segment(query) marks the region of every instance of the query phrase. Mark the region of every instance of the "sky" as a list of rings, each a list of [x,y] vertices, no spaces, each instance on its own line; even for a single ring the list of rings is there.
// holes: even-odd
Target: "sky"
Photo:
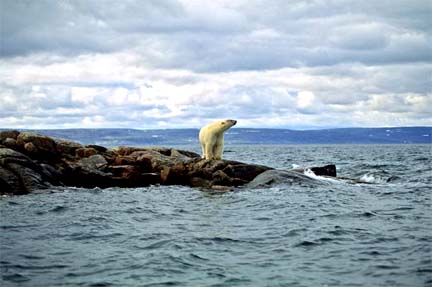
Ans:
[[[432,0],[383,0],[379,1],[327,0],[145,0],[99,1],[77,0],[0,0],[0,128],[125,128],[148,129],[173,128],[198,128],[217,119],[236,119],[239,127],[304,129],[346,127],[432,126]]]

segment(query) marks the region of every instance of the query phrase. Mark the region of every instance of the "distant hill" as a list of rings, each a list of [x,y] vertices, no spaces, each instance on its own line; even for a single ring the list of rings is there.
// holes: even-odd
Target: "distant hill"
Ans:
[[[225,142],[231,144],[431,144],[432,132],[432,127],[399,127],[395,128],[347,128],[312,130],[267,129],[234,128],[228,131],[225,136]],[[59,129],[55,130],[33,130],[36,132],[50,136],[78,141],[84,144],[97,144],[105,146],[117,146],[121,145],[136,146],[142,146],[157,145],[161,146],[182,145],[198,145],[198,129],[175,129],[153,130],[118,129]]]

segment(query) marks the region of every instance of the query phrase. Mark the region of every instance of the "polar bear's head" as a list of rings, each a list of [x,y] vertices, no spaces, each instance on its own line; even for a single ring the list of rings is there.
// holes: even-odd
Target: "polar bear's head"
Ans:
[[[225,131],[227,130],[236,124],[238,122],[235,120],[228,119],[226,120],[222,120],[218,122],[217,123],[217,124],[219,127],[221,131]]]

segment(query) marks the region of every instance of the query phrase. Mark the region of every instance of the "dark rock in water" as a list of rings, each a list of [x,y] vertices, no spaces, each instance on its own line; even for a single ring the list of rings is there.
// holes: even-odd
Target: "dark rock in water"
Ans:
[[[50,187],[53,184],[59,184],[58,180],[54,179],[51,174],[48,173],[46,169],[22,153],[6,148],[0,148],[0,183],[1,189],[0,194],[25,194],[37,189],[42,189]]]
[[[336,177],[337,175],[336,170],[336,166],[332,164],[333,165],[328,165],[321,167],[312,167],[309,169],[313,171],[315,175],[320,176],[325,176]]]
[[[295,171],[272,170],[268,170],[260,174],[254,179],[245,186],[251,188],[259,188],[266,187],[277,184],[302,185],[306,185],[308,186],[313,185],[322,184],[322,182],[316,179],[307,176],[302,173]]]
[[[265,166],[226,160],[209,160],[201,159],[200,155],[187,151],[161,147],[144,148],[128,147],[121,147],[110,149],[96,145],[82,145],[68,140],[56,139],[30,132],[5,131],[0,133],[0,194],[25,194],[37,189],[46,188],[55,185],[62,185],[91,188],[96,187],[136,187],[147,186],[151,184],[176,185],[182,185],[207,188],[222,191],[230,191],[234,187],[246,185],[251,187],[264,186],[277,182],[292,182],[311,183],[313,179],[292,171],[277,171]],[[309,168],[319,175],[333,176],[337,173],[334,164],[329,166]]]

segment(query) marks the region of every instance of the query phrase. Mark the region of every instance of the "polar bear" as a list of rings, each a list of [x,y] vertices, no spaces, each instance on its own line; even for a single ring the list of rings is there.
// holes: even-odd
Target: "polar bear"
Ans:
[[[229,120],[220,120],[212,123],[201,128],[199,135],[199,139],[201,144],[203,156],[202,157],[209,160],[214,159],[219,160],[222,158],[224,139],[224,132],[233,126],[237,123],[237,121],[228,119]]]

